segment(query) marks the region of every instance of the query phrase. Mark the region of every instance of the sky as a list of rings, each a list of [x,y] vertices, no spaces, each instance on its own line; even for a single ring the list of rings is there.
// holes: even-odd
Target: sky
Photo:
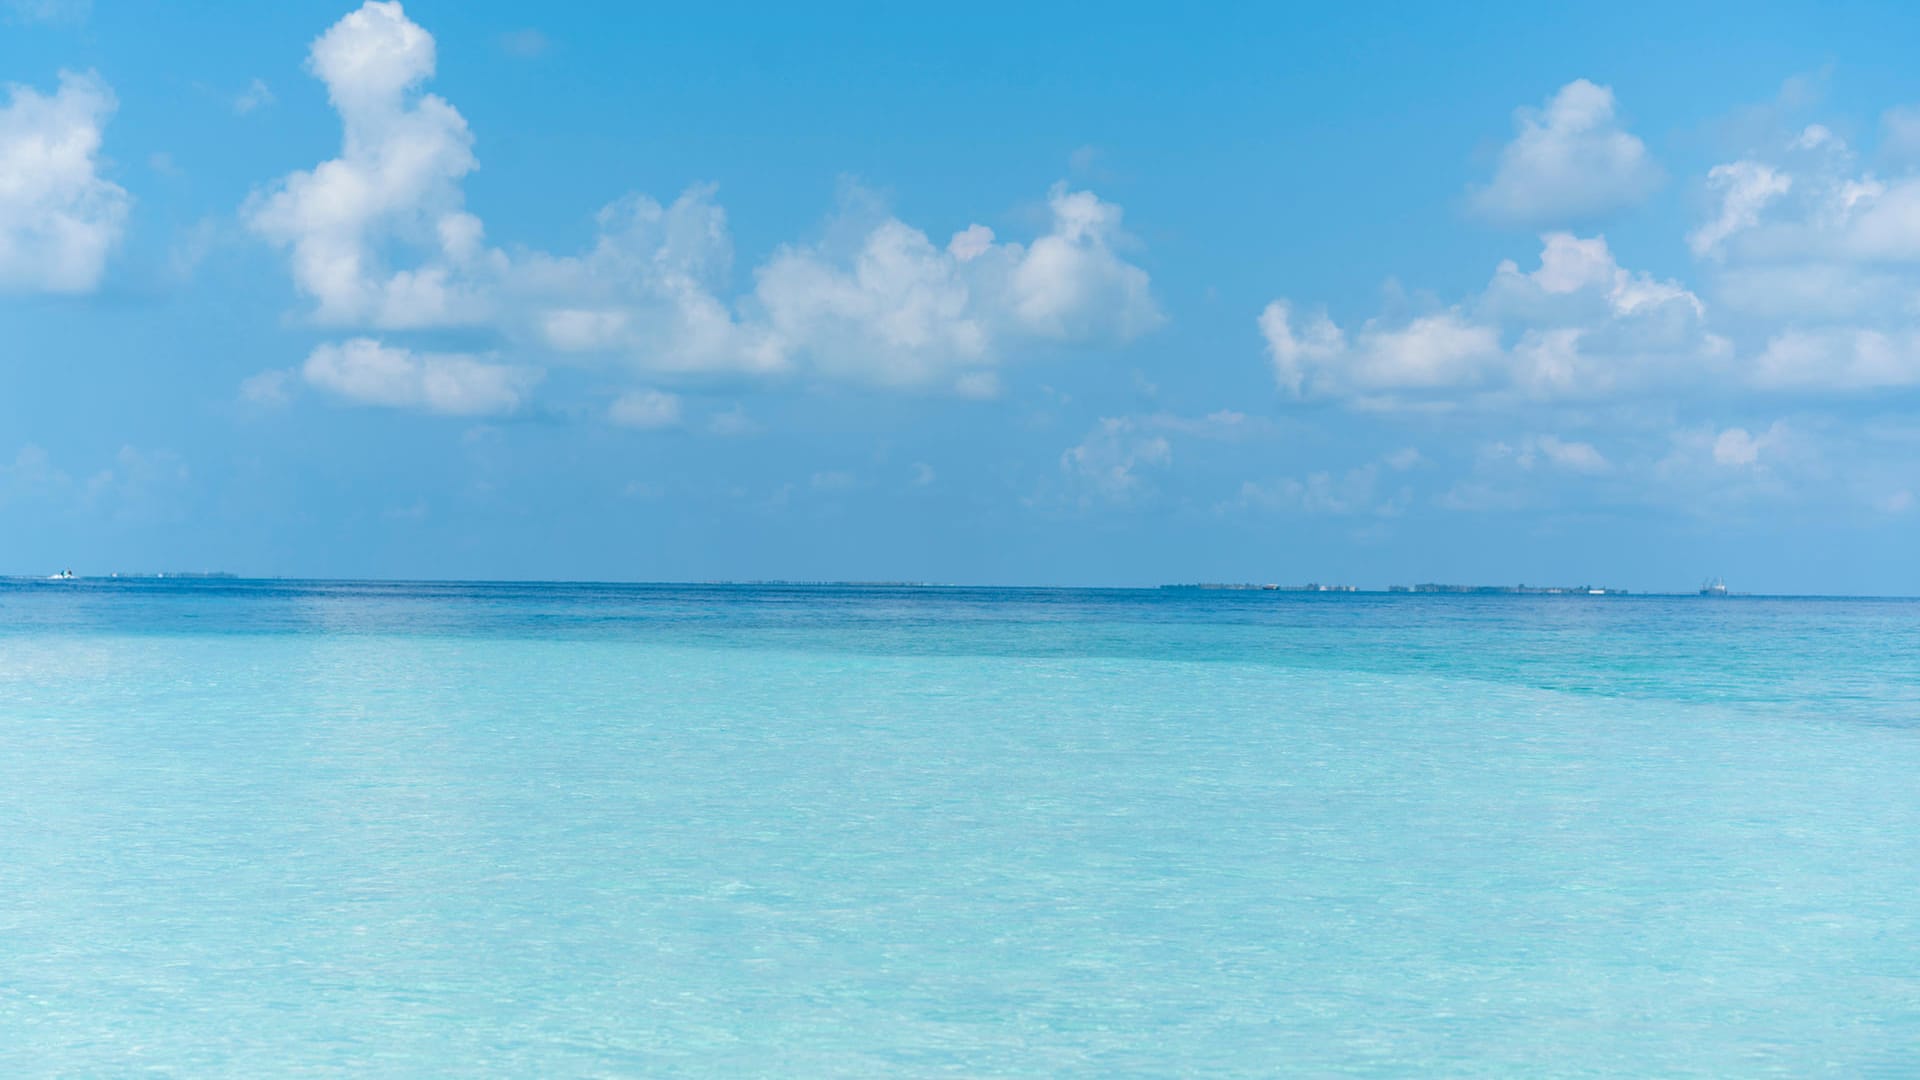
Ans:
[[[1689,591],[1711,576],[1751,592],[1920,594],[1920,83],[1910,61],[1920,10],[1894,4],[1615,4],[1554,13],[1532,5],[1050,5],[520,4],[480,0],[246,5],[0,0],[0,573],[225,571],[249,576],[677,581],[782,579],[1034,584],[1525,582]]]

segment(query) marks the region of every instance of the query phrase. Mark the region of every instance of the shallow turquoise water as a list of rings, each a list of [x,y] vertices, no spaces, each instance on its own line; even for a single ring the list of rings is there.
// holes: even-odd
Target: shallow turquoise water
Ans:
[[[1920,1074],[1920,602],[1845,600],[1351,596],[1140,592],[115,582],[0,585],[0,1075],[370,1075],[1911,1075]]]

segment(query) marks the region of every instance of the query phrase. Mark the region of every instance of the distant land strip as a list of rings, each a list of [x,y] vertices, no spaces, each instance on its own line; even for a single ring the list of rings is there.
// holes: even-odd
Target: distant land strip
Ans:
[[[1427,583],[1408,585],[1389,585],[1383,590],[1366,590],[1350,585],[1309,583],[1301,585],[1243,583],[1195,583],[1162,585],[1161,589],[1176,590],[1242,591],[1260,591],[1302,593],[1353,593],[1367,591],[1383,591],[1389,593],[1471,594],[1478,595],[1504,594],[1545,595],[1630,595],[1627,589],[1593,586],[1473,585]]]

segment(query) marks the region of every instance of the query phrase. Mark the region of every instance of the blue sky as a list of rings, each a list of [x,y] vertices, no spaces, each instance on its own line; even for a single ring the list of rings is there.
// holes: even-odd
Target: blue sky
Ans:
[[[0,0],[0,573],[221,569],[257,575],[670,580],[808,578],[1115,585],[1191,580],[1587,582],[1682,590],[1715,573],[1752,590],[1920,593],[1920,90],[1907,55],[1920,15],[1899,5],[1625,5],[1558,15],[1531,6],[1106,8],[712,5],[689,9],[487,3],[172,5]]]

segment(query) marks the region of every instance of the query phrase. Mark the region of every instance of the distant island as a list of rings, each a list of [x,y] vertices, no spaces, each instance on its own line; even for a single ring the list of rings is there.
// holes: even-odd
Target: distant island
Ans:
[[[1326,592],[1349,593],[1362,591],[1358,587],[1349,585],[1324,585],[1316,583],[1296,585],[1243,583],[1196,583],[1163,585],[1159,588],[1170,590],[1249,591],[1302,592]]]
[[[1389,586],[1386,591],[1392,593],[1500,594],[1551,595],[1629,595],[1628,590],[1584,585],[1571,586],[1487,585],[1467,585],[1424,583],[1415,585],[1399,585]]]
[[[793,587],[816,588],[931,588],[942,587],[938,583],[921,581],[867,580],[816,580],[762,579],[742,580],[720,579],[701,582],[705,586],[724,587]]]
[[[1380,591],[1396,593],[1495,595],[1629,595],[1629,590],[1607,587],[1589,586],[1473,585],[1426,583],[1410,585],[1391,585],[1382,590],[1364,590],[1356,586],[1311,583],[1300,585],[1241,583],[1196,583],[1161,585],[1164,590],[1250,591],[1300,593],[1351,593]]]

